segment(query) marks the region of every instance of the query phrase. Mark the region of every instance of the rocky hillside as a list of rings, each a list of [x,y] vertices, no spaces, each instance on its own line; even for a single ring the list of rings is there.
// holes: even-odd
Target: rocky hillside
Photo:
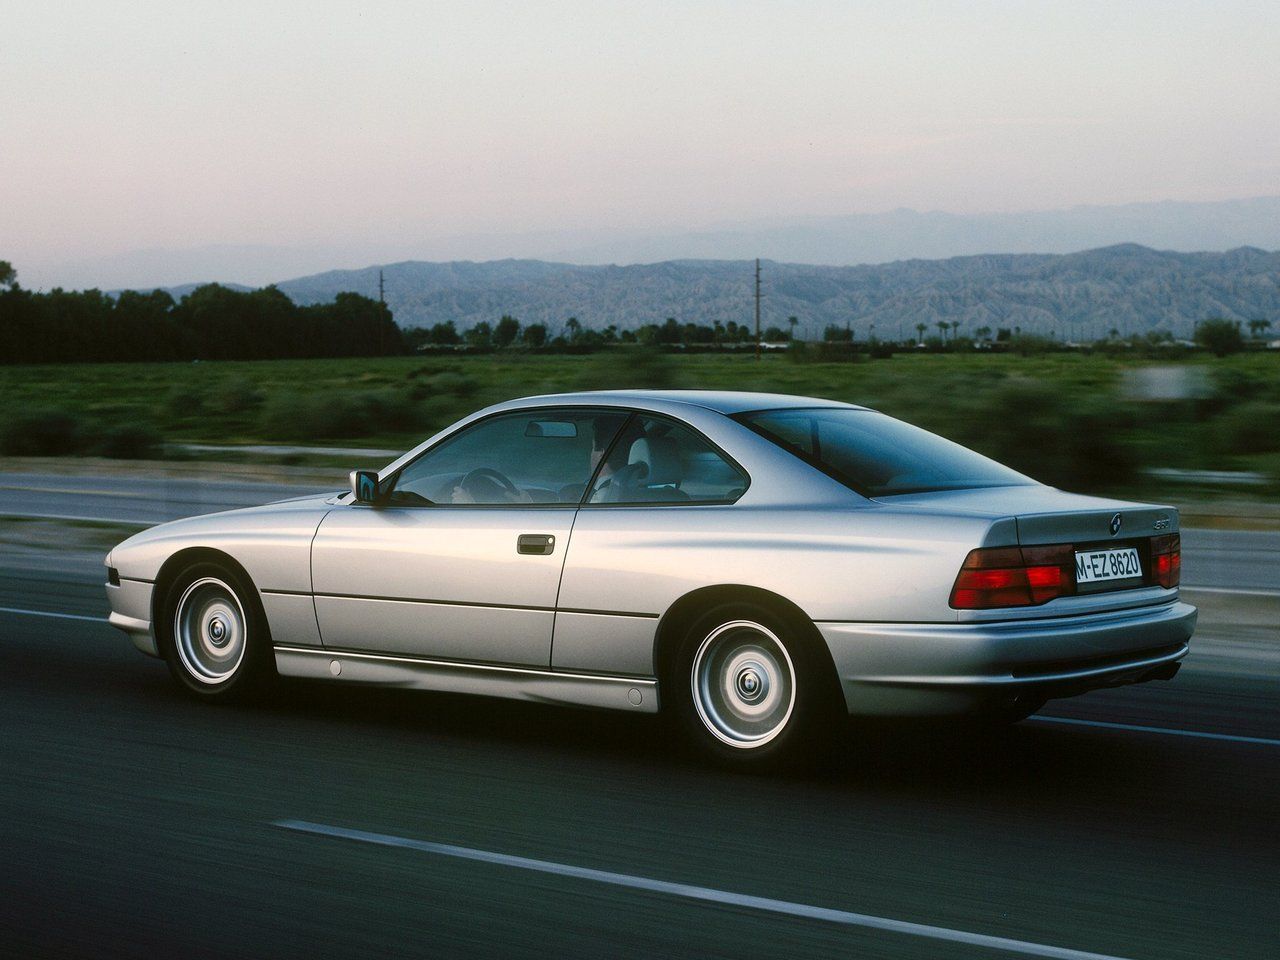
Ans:
[[[1127,244],[1063,255],[988,255],[841,267],[765,262],[763,266],[764,323],[784,325],[790,315],[799,318],[802,330],[817,331],[829,323],[864,328],[873,322],[881,336],[909,335],[917,324],[960,323],[963,329],[1014,327],[1067,337],[1099,335],[1114,327],[1126,334],[1160,328],[1188,334],[1195,322],[1214,315],[1243,320],[1264,317],[1280,324],[1280,253],[1245,247],[1220,253],[1176,253]],[[383,266],[387,300],[402,327],[454,321],[460,329],[510,313],[525,323],[542,322],[556,329],[574,315],[585,325],[631,327],[672,316],[683,322],[746,321],[752,316],[752,261],[686,260],[627,266],[585,266],[530,260],[482,262],[403,262]],[[327,302],[344,290],[377,296],[379,266],[359,270],[329,272],[284,282],[278,286],[299,303]]]

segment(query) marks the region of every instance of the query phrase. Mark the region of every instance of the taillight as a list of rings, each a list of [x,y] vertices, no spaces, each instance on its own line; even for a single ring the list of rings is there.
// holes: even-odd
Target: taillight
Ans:
[[[1152,557],[1156,583],[1167,589],[1179,586],[1181,561],[1180,552],[1180,534],[1175,533],[1152,538]]]
[[[1074,579],[1071,573],[1073,556],[1070,544],[1042,547],[980,548],[969,553],[958,575],[950,597],[950,607],[958,609],[978,609],[1038,605],[1074,592]]]

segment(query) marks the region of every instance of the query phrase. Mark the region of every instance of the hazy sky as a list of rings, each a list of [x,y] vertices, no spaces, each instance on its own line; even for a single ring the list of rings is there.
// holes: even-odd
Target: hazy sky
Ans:
[[[910,207],[972,213],[1167,199],[1204,200],[1280,193],[1280,2],[1264,2],[818,2],[361,2],[0,2],[0,256],[23,268],[132,250],[213,244],[326,245],[554,230],[694,229],[722,222]]]

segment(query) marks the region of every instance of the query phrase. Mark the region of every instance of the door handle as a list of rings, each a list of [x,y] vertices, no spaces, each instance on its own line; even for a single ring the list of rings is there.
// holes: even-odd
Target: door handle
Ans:
[[[518,535],[517,542],[517,553],[524,555],[551,555],[554,551],[555,537],[551,535],[529,534]]]

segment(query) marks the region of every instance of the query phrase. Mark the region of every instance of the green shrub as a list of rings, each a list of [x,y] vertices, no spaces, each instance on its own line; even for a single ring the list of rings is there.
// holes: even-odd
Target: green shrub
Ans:
[[[1239,322],[1221,318],[1206,319],[1197,325],[1195,336],[1196,342],[1220,357],[1239,352],[1244,349],[1244,339]]]
[[[1280,452],[1280,403],[1249,402],[1239,406],[1224,415],[1214,433],[1219,449],[1225,454],[1250,454]]]
[[[437,399],[443,397],[465,398],[474,395],[479,387],[478,381],[473,377],[451,370],[443,370],[415,379],[407,394],[413,401]]]
[[[172,386],[166,395],[163,405],[163,411],[169,418],[174,420],[198,416],[203,412],[206,398],[205,392],[202,388],[186,383],[180,383]]]
[[[965,406],[968,416],[948,435],[1044,483],[1068,489],[1101,489],[1129,482],[1136,474],[1136,453],[1126,437],[1127,412],[1108,397],[1074,392],[1068,395],[1060,389],[1032,381],[1020,380],[1002,384],[989,392],[971,397]]]
[[[58,456],[73,455],[80,452],[83,444],[83,432],[79,423],[73,416],[62,411],[50,410],[17,415],[8,421],[0,435],[0,452],[14,456]]]
[[[263,394],[253,382],[244,378],[236,378],[216,386],[211,392],[209,399],[210,406],[219,412],[232,415],[246,414],[255,411],[263,404],[264,398]]]
[[[815,359],[819,362],[855,362],[860,358],[855,343],[844,341],[822,341],[815,344]]]
[[[115,425],[100,433],[94,445],[94,451],[102,456],[117,459],[155,459],[160,456],[163,448],[162,440],[158,433],[147,425],[134,423]]]
[[[417,431],[425,421],[421,405],[406,391],[379,391],[381,392],[310,394],[279,394],[270,398],[261,411],[259,425],[262,435],[271,439],[303,442],[317,439],[356,438],[376,433]]]
[[[270,439],[298,441],[360,435],[365,432],[367,424],[363,417],[363,411],[354,408],[340,395],[333,394],[313,395],[283,393],[272,396],[264,405],[259,415],[259,424],[262,435]]]
[[[678,364],[671,355],[651,346],[628,346],[608,350],[588,360],[582,361],[571,384],[572,388],[585,390],[606,389],[665,389],[681,386]]]

